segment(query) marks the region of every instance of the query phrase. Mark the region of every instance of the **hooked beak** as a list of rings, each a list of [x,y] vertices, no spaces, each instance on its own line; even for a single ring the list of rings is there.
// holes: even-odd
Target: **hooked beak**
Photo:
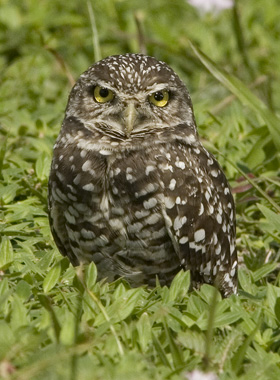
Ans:
[[[125,109],[124,112],[125,129],[125,133],[127,137],[130,137],[132,131],[137,117],[137,112],[133,103],[129,103]]]

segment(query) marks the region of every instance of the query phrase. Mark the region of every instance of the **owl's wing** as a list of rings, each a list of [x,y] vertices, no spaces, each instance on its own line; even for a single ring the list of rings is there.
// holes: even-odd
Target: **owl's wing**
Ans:
[[[226,179],[215,158],[211,155],[200,145],[192,147],[178,143],[179,146],[170,147],[170,161],[161,166],[162,180],[164,184],[164,192],[163,213],[170,238],[183,267],[190,270],[194,283],[206,282],[211,284],[215,282],[225,296],[236,291],[237,273],[237,257],[235,245],[235,212],[233,199]]]
[[[65,216],[65,207],[57,202],[53,200],[51,195],[49,195],[49,216],[51,232],[55,242],[61,254],[68,257],[73,265],[76,266],[80,264],[77,258],[74,254],[71,246],[69,240],[69,231],[67,230]]]

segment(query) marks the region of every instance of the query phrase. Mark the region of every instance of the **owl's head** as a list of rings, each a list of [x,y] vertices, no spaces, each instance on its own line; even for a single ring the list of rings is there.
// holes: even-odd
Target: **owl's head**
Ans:
[[[175,130],[178,125],[183,125],[192,129],[192,133],[196,135],[191,99],[185,86],[178,76],[167,64],[152,57],[139,54],[124,54],[126,55],[111,56],[96,63],[81,75],[71,92],[66,112],[66,118],[75,117],[88,129],[94,131],[100,131],[108,136],[122,140],[129,140],[157,133],[161,134],[167,131]]]

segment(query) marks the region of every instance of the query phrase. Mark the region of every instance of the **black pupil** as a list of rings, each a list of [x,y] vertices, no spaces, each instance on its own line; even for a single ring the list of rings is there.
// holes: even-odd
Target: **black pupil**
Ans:
[[[99,92],[100,96],[104,98],[106,98],[109,94],[109,90],[105,88],[101,88]]]
[[[160,101],[164,99],[164,95],[163,92],[157,92],[154,94],[154,98],[156,101]]]

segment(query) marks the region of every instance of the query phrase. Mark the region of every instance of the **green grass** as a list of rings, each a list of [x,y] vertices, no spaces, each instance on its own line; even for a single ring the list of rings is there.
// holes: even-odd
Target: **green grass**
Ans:
[[[70,1],[0,0],[0,237],[0,379],[74,380],[187,379],[190,371],[215,372],[220,380],[280,379],[280,212],[279,208],[280,114],[279,27],[280,7],[277,0],[246,2],[238,1],[236,11],[228,10],[218,15],[201,15],[184,0],[132,1]],[[239,295],[223,300],[211,286],[203,285],[200,291],[188,292],[190,280],[188,273],[179,273],[169,289],[165,287],[131,289],[128,284],[120,280],[111,284],[96,281],[95,264],[75,269],[59,254],[51,237],[47,217],[47,183],[53,145],[61,124],[68,94],[75,78],[100,56],[140,51],[153,55],[171,65],[188,86],[193,100],[196,118],[203,143],[217,156],[226,173],[234,192],[237,210],[237,239],[240,265],[239,278]]]

